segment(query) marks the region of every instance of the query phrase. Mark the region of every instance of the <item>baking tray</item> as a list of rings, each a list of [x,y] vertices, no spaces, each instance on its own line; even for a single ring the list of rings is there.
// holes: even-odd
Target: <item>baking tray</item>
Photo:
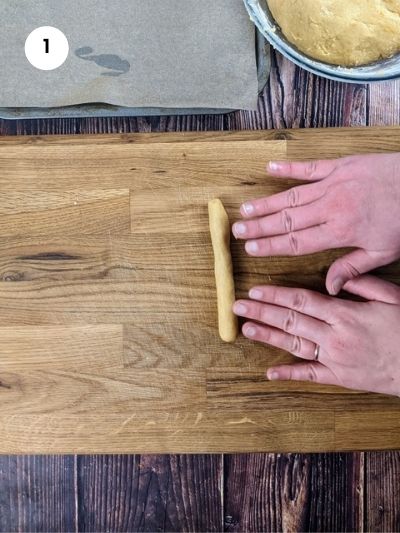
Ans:
[[[0,108],[0,118],[9,120],[26,119],[74,118],[109,117],[128,117],[151,116],[190,115],[207,114],[222,114],[236,111],[232,109],[179,108],[135,108],[116,106],[100,103],[89,104],[50,108]],[[270,57],[270,45],[263,35],[258,30],[256,33],[256,54],[258,74],[259,92],[263,91],[268,81],[269,77],[271,64]]]

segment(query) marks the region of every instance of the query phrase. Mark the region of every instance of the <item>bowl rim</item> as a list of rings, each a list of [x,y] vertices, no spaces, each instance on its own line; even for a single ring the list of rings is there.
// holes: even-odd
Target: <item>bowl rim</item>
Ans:
[[[383,60],[360,67],[351,68],[347,67],[342,67],[321,62],[310,57],[300,51],[284,37],[277,24],[266,6],[267,12],[260,4],[260,0],[243,0],[252,21],[274,48],[291,61],[300,67],[307,70],[312,73],[336,81],[360,84],[365,84],[383,82],[400,78],[400,60],[397,70],[385,73]],[[365,69],[369,69],[374,67],[380,67],[381,74],[365,72]],[[393,57],[400,57],[400,53]],[[261,11],[263,16],[259,17]]]

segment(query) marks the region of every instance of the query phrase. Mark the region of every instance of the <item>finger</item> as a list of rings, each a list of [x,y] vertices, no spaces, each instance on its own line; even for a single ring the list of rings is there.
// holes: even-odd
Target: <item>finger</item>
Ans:
[[[306,339],[286,333],[275,328],[260,325],[255,323],[250,322],[245,324],[242,329],[244,336],[252,340],[273,346],[284,350],[300,358],[310,360],[315,360],[316,356],[315,357],[316,344]]]
[[[330,332],[330,326],[323,322],[311,317],[306,316],[291,309],[287,309],[278,306],[247,300],[240,300],[234,304],[234,310],[235,314],[266,325],[272,326],[292,335],[301,337],[310,340],[319,345],[325,344],[327,336]]]
[[[310,254],[337,247],[335,239],[328,232],[326,223],[321,225],[280,236],[246,241],[245,248],[249,255],[257,257],[276,256],[297,256]]]
[[[332,295],[337,295],[343,287],[346,282],[387,263],[380,258],[378,258],[376,254],[372,254],[362,249],[357,249],[335,261],[331,266],[327,274],[326,285],[328,292]]]
[[[250,298],[262,302],[290,309],[323,321],[329,324],[332,323],[332,318],[341,311],[341,304],[340,300],[326,296],[316,292],[308,290],[292,288],[280,287],[271,285],[269,286],[259,286],[252,288],[249,292]]]
[[[319,160],[303,162],[271,161],[267,167],[267,171],[274,176],[281,176],[294,179],[313,181],[323,180],[333,173],[338,166],[339,160]]]
[[[323,364],[316,362],[310,362],[306,363],[299,363],[291,365],[283,365],[276,367],[270,368],[267,373],[267,377],[272,381],[281,380],[306,381],[329,385],[334,385],[341,386],[341,384],[333,372]]]
[[[400,304],[400,287],[394,284],[372,276],[362,276],[347,282],[343,287],[346,291],[364,298],[369,301],[378,301],[390,304]]]
[[[326,222],[327,213],[321,207],[317,201],[309,205],[295,208],[289,208],[269,216],[238,222],[233,225],[233,233],[236,238],[245,239],[257,239],[263,237],[267,237],[284,234],[319,225]]]
[[[322,197],[325,191],[325,187],[322,187],[318,184],[308,184],[306,185],[298,186],[283,192],[267,197],[249,201],[243,204],[240,209],[241,215],[245,218],[253,218],[276,213],[284,209],[297,207],[306,205]]]

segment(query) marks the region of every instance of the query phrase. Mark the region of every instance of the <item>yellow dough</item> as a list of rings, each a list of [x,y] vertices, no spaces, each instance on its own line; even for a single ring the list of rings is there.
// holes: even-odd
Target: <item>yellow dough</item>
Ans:
[[[238,321],[232,309],[235,299],[235,291],[232,260],[230,249],[230,236],[231,230],[228,216],[222,203],[219,199],[214,199],[208,203],[209,217],[209,223],[215,262],[215,274],[218,306],[219,333],[222,340],[226,342],[231,343],[235,341],[238,335]]]
[[[383,58],[387,58],[400,51],[400,0],[268,0],[268,4],[273,16],[288,40],[304,53],[313,58],[328,63],[343,66],[358,66],[367,64]]]

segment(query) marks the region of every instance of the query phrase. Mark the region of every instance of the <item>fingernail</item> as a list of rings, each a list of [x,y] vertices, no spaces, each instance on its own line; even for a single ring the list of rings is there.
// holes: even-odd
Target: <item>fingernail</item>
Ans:
[[[243,210],[247,216],[252,216],[250,215],[254,214],[255,210],[254,206],[250,203],[246,203],[242,205]]]
[[[255,327],[251,326],[247,326],[244,331],[245,336],[248,337],[253,338],[255,337],[257,332]]]
[[[238,303],[234,305],[234,312],[239,315],[243,315],[247,313],[247,308],[244,304]]]
[[[332,283],[332,294],[335,295],[339,294],[344,284],[344,280],[342,278],[338,277],[339,278],[335,278]]]
[[[263,296],[263,292],[261,290],[257,289],[251,289],[249,292],[250,299],[251,298],[257,300],[261,300]]]
[[[278,372],[274,371],[268,371],[267,376],[270,381],[278,380],[279,379],[279,375]]]
[[[233,230],[234,234],[237,236],[245,235],[247,230],[246,225],[242,223],[236,223],[235,225],[234,223]]]
[[[274,171],[279,171],[283,169],[283,167],[282,163],[275,161],[270,161],[268,167],[269,165],[269,170]]]
[[[255,241],[248,241],[245,246],[246,251],[251,254],[254,254],[258,252],[259,250],[259,246],[257,242]]]

